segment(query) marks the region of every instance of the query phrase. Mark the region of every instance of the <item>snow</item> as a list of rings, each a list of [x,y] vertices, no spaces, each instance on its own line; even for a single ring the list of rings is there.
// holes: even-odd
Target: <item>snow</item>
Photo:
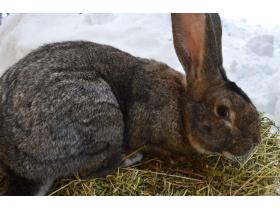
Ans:
[[[52,42],[70,40],[87,40],[112,45],[136,56],[151,58],[161,61],[182,72],[182,68],[176,56],[173,46],[172,39],[170,18],[168,14],[102,14],[13,14],[5,18],[1,27],[0,25],[0,73],[2,74],[6,69],[33,49],[43,44]],[[238,19],[229,19],[222,15],[223,29],[223,47],[224,65],[229,78],[237,83],[250,97],[259,110],[265,113],[280,125],[280,81],[280,25],[272,24],[268,25],[264,24],[255,24],[246,20],[243,16]]]
[[[273,57],[274,51],[274,36],[270,35],[259,35],[261,36],[256,36],[252,38],[248,41],[246,46],[253,52],[258,55],[261,56],[266,56]]]

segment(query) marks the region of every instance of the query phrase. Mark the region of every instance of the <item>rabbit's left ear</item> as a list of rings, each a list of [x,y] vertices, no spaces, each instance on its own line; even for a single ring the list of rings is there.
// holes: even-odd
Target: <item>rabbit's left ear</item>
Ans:
[[[193,97],[199,100],[208,87],[217,84],[219,84],[226,79],[226,75],[222,65],[222,54],[221,39],[222,35],[221,22],[220,18],[218,14],[205,14],[191,13],[181,14],[171,14],[174,46],[178,57],[186,72],[187,76],[187,93]]]

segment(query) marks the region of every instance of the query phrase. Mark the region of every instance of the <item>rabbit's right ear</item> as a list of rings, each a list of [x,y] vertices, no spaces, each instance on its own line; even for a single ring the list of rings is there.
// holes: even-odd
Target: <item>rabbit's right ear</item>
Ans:
[[[209,86],[213,86],[213,83],[219,84],[226,79],[226,75],[222,65],[222,56],[221,39],[222,33],[221,26],[221,22],[218,14],[206,14],[190,13],[182,14],[176,13],[178,14],[171,14],[174,46],[178,57],[187,74],[187,94],[190,95],[198,100],[200,100],[202,96]]]

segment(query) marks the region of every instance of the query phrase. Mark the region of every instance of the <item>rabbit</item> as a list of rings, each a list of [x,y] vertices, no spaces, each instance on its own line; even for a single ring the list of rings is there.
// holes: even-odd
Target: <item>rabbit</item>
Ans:
[[[56,179],[78,173],[83,177],[96,176],[104,176],[121,165],[123,157],[130,151],[143,147],[141,153],[167,159],[186,157],[191,154],[219,153],[229,157],[246,155],[260,143],[259,120],[257,109],[247,95],[233,82],[229,80],[223,67],[221,38],[222,34],[221,21],[218,14],[171,14],[174,48],[186,74],[182,74],[163,63],[153,60],[133,56],[111,46],[85,41],[70,41],[48,44],[33,51],[8,69],[0,79],[0,159],[1,171],[4,171],[6,180],[2,195],[45,195]],[[134,164],[133,158],[123,165]],[[136,155],[136,162],[141,159],[143,155]]]

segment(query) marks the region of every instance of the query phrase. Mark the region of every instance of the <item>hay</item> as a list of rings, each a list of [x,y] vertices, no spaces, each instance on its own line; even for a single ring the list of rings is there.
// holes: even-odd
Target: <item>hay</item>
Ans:
[[[279,194],[280,178],[280,150],[279,146],[280,138],[280,129],[269,119],[265,117],[261,117],[262,123],[261,131],[262,137],[262,144],[246,160],[240,161],[233,161],[227,160],[218,155],[203,156],[198,160],[176,166],[165,163],[157,159],[147,159],[132,167],[117,169],[115,173],[104,178],[96,178],[85,180],[80,179],[78,175],[73,178],[60,179],[55,185],[50,195],[277,195],[277,189]]]

